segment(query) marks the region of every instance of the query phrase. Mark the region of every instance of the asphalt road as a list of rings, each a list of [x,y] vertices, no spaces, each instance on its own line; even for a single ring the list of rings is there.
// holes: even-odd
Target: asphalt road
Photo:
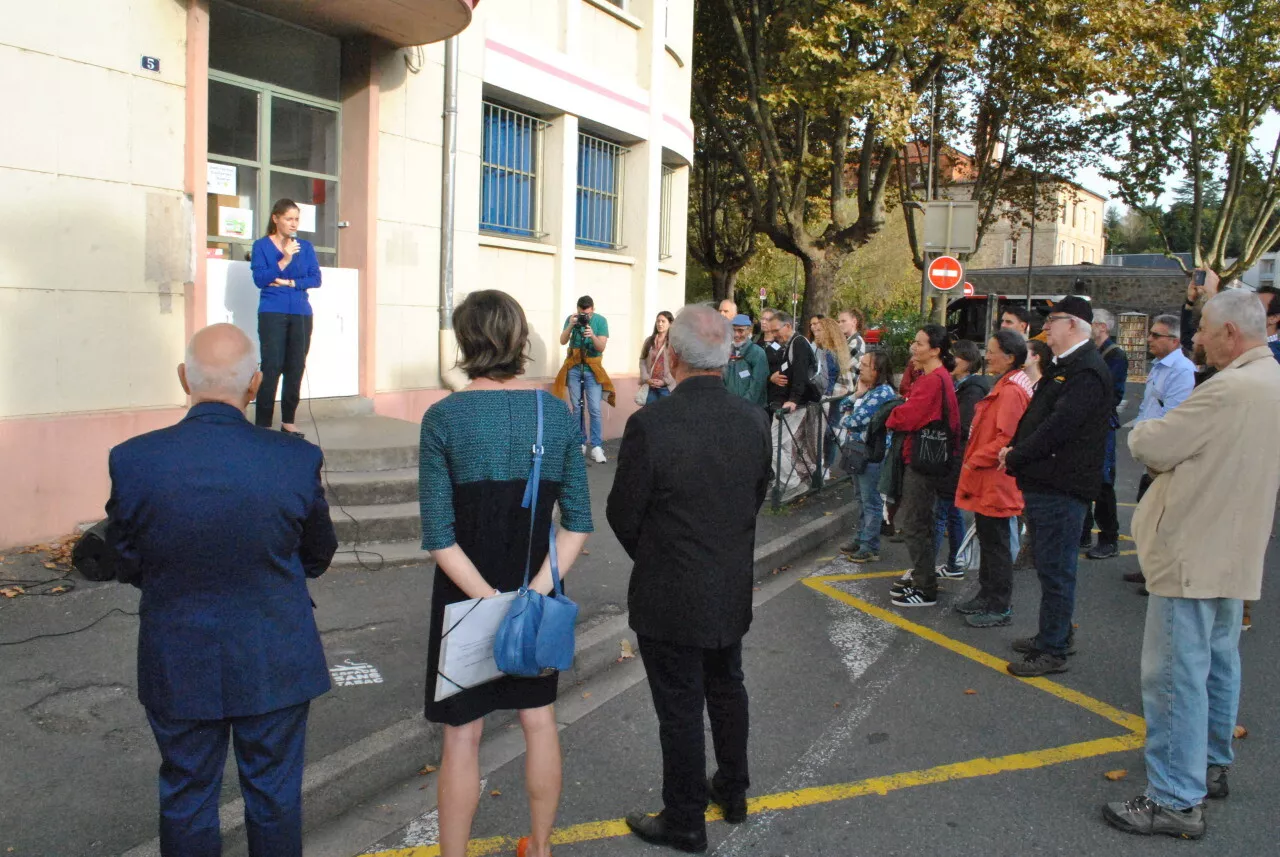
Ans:
[[[903,545],[888,544],[883,562],[867,568],[834,557],[834,543],[786,573],[761,579],[755,623],[744,644],[751,707],[752,813],[743,826],[710,823],[711,854],[771,857],[814,855],[1126,855],[1165,854],[1171,848],[1226,855],[1276,855],[1274,798],[1280,791],[1280,749],[1274,713],[1280,705],[1273,655],[1280,637],[1280,609],[1265,599],[1253,608],[1254,629],[1242,637],[1244,685],[1239,720],[1250,734],[1238,742],[1230,799],[1208,806],[1209,834],[1199,845],[1127,836],[1107,827],[1098,813],[1101,803],[1135,796],[1145,785],[1141,747],[1141,707],[1138,666],[1146,599],[1119,578],[1137,567],[1136,556],[1080,563],[1076,618],[1078,651],[1065,674],[1025,683],[1002,672],[1010,640],[1034,632],[1039,593],[1034,571],[1016,572],[1013,626],[982,631],[968,628],[950,608],[976,587],[975,577],[946,583],[939,609],[899,610],[889,604],[887,577],[855,578],[869,572],[889,573],[906,566]],[[565,784],[556,857],[664,854],[628,835],[620,820],[627,811],[660,809],[660,761],[656,722],[641,667],[633,661],[593,682],[563,690],[557,712],[564,727]],[[436,854],[432,778],[424,775],[336,819],[309,838],[308,857],[431,857]],[[484,783],[472,854],[509,854],[528,827],[518,729],[487,735],[483,757]],[[1122,452],[1119,500],[1132,502],[1139,468]],[[1273,543],[1266,568],[1280,566],[1280,551]],[[1122,522],[1127,532],[1132,506],[1122,506]]]

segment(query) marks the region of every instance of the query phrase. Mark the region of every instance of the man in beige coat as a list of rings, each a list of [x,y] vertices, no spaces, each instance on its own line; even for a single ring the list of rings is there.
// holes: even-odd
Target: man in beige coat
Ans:
[[[1133,532],[1149,595],[1141,665],[1148,785],[1144,796],[1102,807],[1105,820],[1126,832],[1198,838],[1206,832],[1201,804],[1204,798],[1225,798],[1240,687],[1239,642],[1243,601],[1259,599],[1264,560],[1280,486],[1280,368],[1267,346],[1265,320],[1260,303],[1251,292],[1233,289],[1219,293],[1206,303],[1195,340],[1218,373],[1162,417],[1137,424],[1129,436],[1130,451],[1155,477],[1134,515]]]

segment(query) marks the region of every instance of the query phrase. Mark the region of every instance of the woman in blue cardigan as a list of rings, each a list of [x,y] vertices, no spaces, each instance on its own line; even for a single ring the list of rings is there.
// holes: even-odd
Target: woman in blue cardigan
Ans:
[[[251,269],[255,285],[261,290],[258,318],[262,379],[255,405],[255,424],[269,429],[272,425],[277,385],[283,371],[284,383],[281,404],[282,432],[303,437],[294,423],[311,335],[313,318],[307,290],[321,287],[321,273],[312,243],[297,237],[300,215],[299,206],[291,199],[281,199],[274,204],[267,235],[257,240],[252,247]]]

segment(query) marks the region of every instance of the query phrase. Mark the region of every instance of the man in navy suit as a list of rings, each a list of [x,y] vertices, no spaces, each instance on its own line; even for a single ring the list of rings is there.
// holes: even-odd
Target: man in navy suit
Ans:
[[[337,546],[321,481],[322,451],[299,438],[253,426],[242,413],[261,383],[255,347],[241,330],[220,323],[196,332],[177,374],[194,403],[181,423],[128,440],[110,451],[109,545],[118,556],[119,579],[141,588],[138,670],[139,695],[163,757],[159,777],[161,855],[165,857],[217,857],[221,852],[218,800],[229,739],[235,746],[251,857],[301,857],[301,786],[306,722],[310,700],[326,692],[331,684],[305,580],[325,572]]]

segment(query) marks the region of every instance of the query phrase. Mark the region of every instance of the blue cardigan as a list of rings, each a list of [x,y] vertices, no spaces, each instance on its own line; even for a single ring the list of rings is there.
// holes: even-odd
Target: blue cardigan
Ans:
[[[321,273],[312,243],[298,238],[300,250],[286,268],[281,270],[278,263],[283,257],[283,252],[277,248],[269,236],[264,236],[253,243],[251,258],[251,270],[254,283],[261,291],[258,311],[312,316],[307,290],[321,287]],[[278,278],[295,280],[296,287],[278,286],[271,285]]]

